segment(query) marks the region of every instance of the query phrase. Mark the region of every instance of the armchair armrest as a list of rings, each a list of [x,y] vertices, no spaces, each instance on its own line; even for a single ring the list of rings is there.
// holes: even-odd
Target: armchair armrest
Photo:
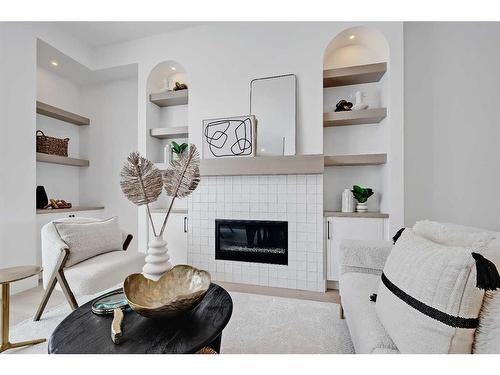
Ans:
[[[381,274],[387,258],[393,246],[392,242],[388,241],[383,241],[377,240],[373,241],[353,240],[344,240],[340,245],[340,266],[341,274],[348,272],[359,272],[377,274]]]

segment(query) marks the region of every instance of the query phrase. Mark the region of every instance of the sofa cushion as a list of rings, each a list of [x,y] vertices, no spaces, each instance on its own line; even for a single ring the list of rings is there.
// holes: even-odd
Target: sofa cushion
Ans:
[[[122,235],[117,216],[106,220],[102,220],[78,222],[54,221],[53,223],[61,239],[68,247],[70,254],[66,262],[66,266],[69,267],[92,257],[105,253],[122,249]]]
[[[344,314],[347,321],[351,337],[356,353],[397,353],[398,351],[396,347],[382,325],[376,314],[375,303],[370,301],[370,295],[377,292],[378,287],[380,280],[380,276],[363,273],[344,273],[340,279],[340,289],[342,293],[342,303],[344,310]]]
[[[484,292],[476,287],[476,268],[471,249],[457,246],[445,246],[431,241],[414,233],[410,228],[403,232],[386,261],[379,287],[376,308],[379,319],[398,348],[403,353],[471,353],[473,340]]]
[[[72,291],[76,294],[81,295],[88,295],[102,291],[124,281],[127,276],[133,273],[141,272],[142,267],[144,264],[144,255],[136,252],[112,251],[89,259],[64,270],[64,274]]]

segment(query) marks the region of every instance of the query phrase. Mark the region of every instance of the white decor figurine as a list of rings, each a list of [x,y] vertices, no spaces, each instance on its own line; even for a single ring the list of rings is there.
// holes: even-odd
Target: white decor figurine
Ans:
[[[364,103],[363,98],[364,100],[365,95],[364,92],[360,91],[357,91],[355,94],[355,104],[352,108],[352,110],[360,110],[367,109],[368,107],[368,105]]]

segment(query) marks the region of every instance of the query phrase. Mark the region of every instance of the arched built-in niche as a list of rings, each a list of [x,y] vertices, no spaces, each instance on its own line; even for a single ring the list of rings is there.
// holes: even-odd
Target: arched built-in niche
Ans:
[[[380,31],[370,27],[359,26],[347,29],[337,34],[325,49],[324,60],[324,85],[323,96],[324,128],[324,155],[349,155],[342,158],[327,159],[324,177],[324,209],[330,211],[340,211],[342,191],[346,188],[352,188],[353,183],[374,188],[376,193],[369,201],[369,210],[388,212],[388,167],[385,162],[390,138],[387,115],[388,105],[388,86],[389,74],[387,64],[389,60],[389,46],[385,37]],[[343,99],[355,104],[355,94],[358,90],[365,93],[364,101],[368,106],[367,110],[344,112],[334,112],[336,103]]]
[[[173,90],[176,82],[188,85],[187,76],[186,72],[183,66],[177,62],[172,60],[168,60],[158,64],[151,71],[147,80],[147,118],[146,116],[147,127],[146,156],[157,165],[158,168],[163,169],[167,167],[165,162],[169,159],[165,146],[169,145],[173,141],[179,143],[188,142],[189,133],[188,118],[189,89],[181,90]],[[164,207],[168,204],[166,198],[162,197],[154,206],[158,208]],[[179,201],[175,206],[185,206],[187,202]]]

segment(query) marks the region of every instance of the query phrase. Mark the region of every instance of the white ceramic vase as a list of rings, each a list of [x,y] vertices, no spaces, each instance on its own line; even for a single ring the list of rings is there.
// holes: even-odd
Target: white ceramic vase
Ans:
[[[147,255],[145,259],[145,264],[142,271],[143,274],[146,278],[157,281],[165,272],[169,271],[173,267],[169,261],[170,257],[168,254],[167,243],[161,236],[156,236],[149,242],[148,246]]]
[[[366,212],[368,211],[367,202],[363,203],[360,203],[358,202],[356,207],[356,211],[359,212]]]

